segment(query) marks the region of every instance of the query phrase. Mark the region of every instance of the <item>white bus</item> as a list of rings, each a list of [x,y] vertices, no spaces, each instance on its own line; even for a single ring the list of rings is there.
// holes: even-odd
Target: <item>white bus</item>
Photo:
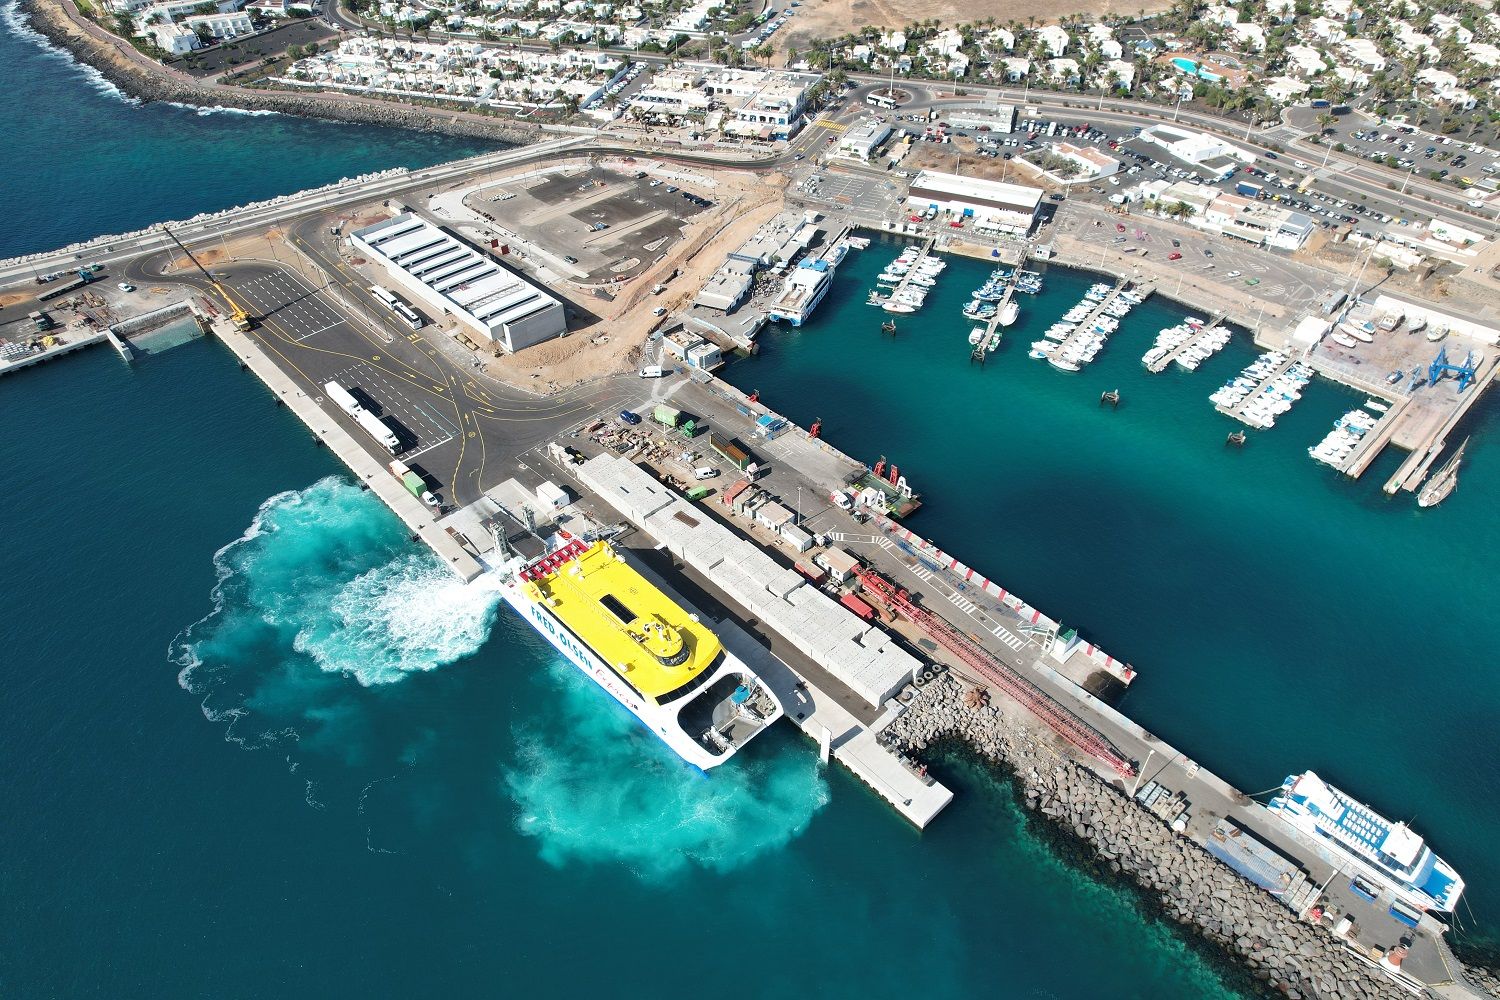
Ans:
[[[894,109],[898,106],[898,102],[889,96],[875,94],[871,94],[866,97],[866,103],[872,106],[888,109]]]
[[[356,420],[365,431],[392,454],[396,454],[400,449],[399,441],[395,434],[384,421],[367,410],[361,408],[356,415]]]
[[[377,285],[368,287],[369,293],[389,308],[394,308],[396,304],[401,300],[391,292],[382,286]]]
[[[330,381],[324,385],[325,395],[334,402],[351,417],[357,418],[362,409],[356,398],[336,381]]]
[[[424,325],[423,320],[410,306],[398,300],[391,308],[395,315],[405,323],[411,330],[420,330]]]

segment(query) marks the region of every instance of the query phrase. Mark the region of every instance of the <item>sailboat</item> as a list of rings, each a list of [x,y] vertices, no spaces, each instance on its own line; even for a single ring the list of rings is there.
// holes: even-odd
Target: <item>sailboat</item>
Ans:
[[[1419,507],[1425,508],[1435,506],[1447,498],[1456,487],[1458,471],[1469,439],[1466,438],[1457,451],[1419,491],[1417,501]]]

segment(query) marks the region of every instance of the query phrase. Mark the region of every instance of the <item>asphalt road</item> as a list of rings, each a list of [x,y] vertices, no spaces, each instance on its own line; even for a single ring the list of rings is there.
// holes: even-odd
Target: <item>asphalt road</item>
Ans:
[[[266,352],[307,394],[321,401],[324,383],[336,380],[387,422],[402,443],[401,459],[423,474],[446,504],[466,505],[511,474],[516,456],[594,414],[618,410],[617,401],[633,397],[640,390],[629,377],[605,380],[550,396],[539,396],[505,385],[473,369],[469,353],[431,326],[417,333],[396,325],[376,308],[356,275],[312,244],[302,244],[309,256],[327,267],[327,282],[319,286],[294,268],[271,262],[243,262],[220,266],[215,273],[258,322],[252,335]],[[193,271],[162,275],[168,255],[158,254],[132,263],[126,272],[133,281],[182,283],[206,294],[207,281]],[[383,463],[393,457],[330,403],[323,404]],[[314,227],[325,220],[315,218],[304,225]]]

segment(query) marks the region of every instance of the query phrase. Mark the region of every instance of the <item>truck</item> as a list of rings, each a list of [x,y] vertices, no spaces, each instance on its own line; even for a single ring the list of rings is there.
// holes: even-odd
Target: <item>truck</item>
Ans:
[[[29,314],[29,318],[37,332],[44,332],[53,328],[55,323],[47,312],[43,311],[34,311]]]
[[[358,413],[363,409],[353,395],[336,381],[331,381],[323,385],[325,395],[351,417],[358,419]]]
[[[748,471],[754,462],[750,454],[732,440],[715,433],[709,433],[709,444],[713,451],[729,462],[737,469],[743,472]]]
[[[1237,181],[1235,187],[1236,194],[1258,199],[1262,197],[1264,190],[1261,185],[1247,181]]]
[[[662,404],[657,404],[653,411],[653,419],[665,429],[674,430],[684,437],[691,439],[697,434],[697,427],[695,418],[691,417],[672,407]]]
[[[400,451],[400,441],[384,420],[369,411],[359,407],[357,412],[354,416],[360,427],[393,455]]]
[[[440,506],[440,502],[436,496],[427,489],[425,479],[400,460],[393,460],[388,467],[393,476],[401,482],[408,492],[434,510]]]

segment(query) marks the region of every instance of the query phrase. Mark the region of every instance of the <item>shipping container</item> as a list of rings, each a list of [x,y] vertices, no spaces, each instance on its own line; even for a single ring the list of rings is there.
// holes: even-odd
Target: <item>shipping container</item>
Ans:
[[[840,603],[863,620],[870,621],[875,618],[875,612],[872,606],[854,594],[845,594],[840,597]]]
[[[827,578],[827,571],[818,566],[800,560],[794,563],[795,570],[816,585],[821,585]]]
[[[1236,182],[1235,190],[1238,194],[1249,197],[1258,198],[1263,194],[1263,188],[1258,184],[1245,181]]]
[[[653,417],[656,422],[666,427],[671,428],[676,428],[681,417],[681,411],[664,404],[657,404],[653,411]]]
[[[751,455],[732,440],[721,436],[715,433],[710,433],[709,440],[710,446],[714,451],[741,471],[746,471],[753,462]]]

